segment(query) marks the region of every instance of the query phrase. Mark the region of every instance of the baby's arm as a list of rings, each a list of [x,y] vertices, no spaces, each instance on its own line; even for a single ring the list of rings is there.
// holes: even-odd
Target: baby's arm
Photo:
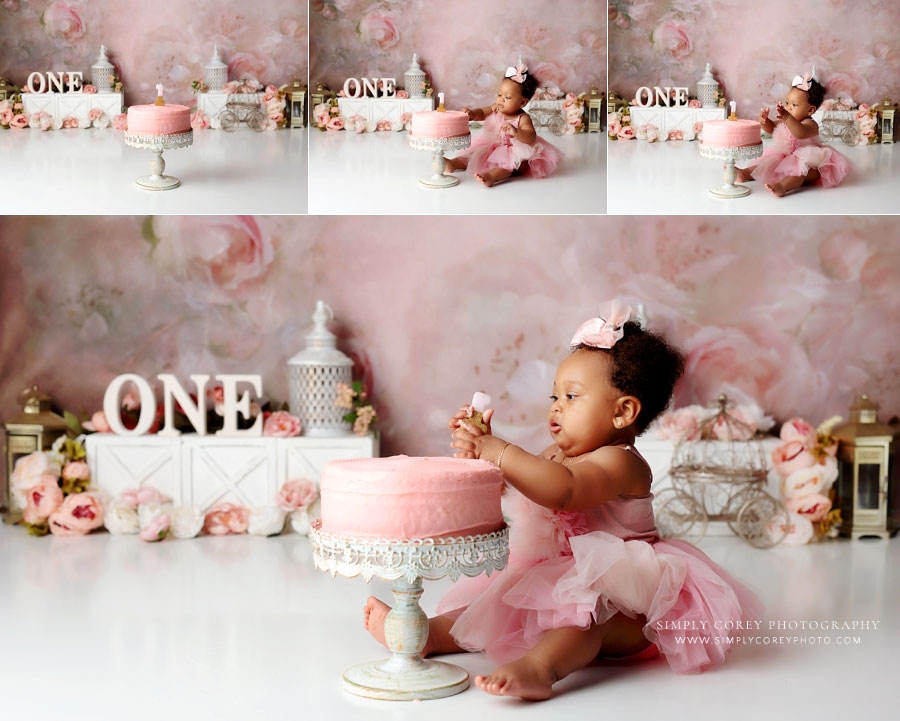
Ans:
[[[537,136],[532,121],[528,115],[524,113],[519,118],[518,129],[510,123],[504,124],[503,129],[509,136],[529,145],[534,144]]]
[[[758,120],[763,130],[767,133],[772,134],[776,124],[773,120],[769,118],[769,107],[764,107],[761,111]]]
[[[811,137],[818,134],[818,125],[810,116],[800,121],[799,121],[787,112],[780,103],[777,107],[779,117],[794,136],[799,139],[803,139]]]
[[[466,112],[470,121],[482,121],[494,111],[494,107],[490,106],[482,108],[470,108],[466,105],[463,109],[463,112]]]

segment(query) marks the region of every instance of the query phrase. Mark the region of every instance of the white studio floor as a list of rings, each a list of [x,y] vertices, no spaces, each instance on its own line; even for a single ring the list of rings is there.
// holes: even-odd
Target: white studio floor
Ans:
[[[164,152],[167,173],[182,180],[181,187],[163,192],[142,190],[133,183],[135,178],[150,174],[151,151],[134,149],[125,145],[122,132],[106,129],[41,131],[30,129],[0,133],[0,165],[7,170],[0,206],[0,214],[302,214],[307,212],[307,129],[299,129],[257,133],[246,128],[230,133],[216,130],[195,131],[193,146]]]
[[[566,155],[555,175],[538,180],[525,176],[515,177],[492,188],[486,188],[464,171],[455,174],[461,181],[459,185],[444,189],[428,189],[419,185],[418,179],[431,175],[431,152],[410,149],[406,132],[377,132],[357,134],[350,132],[324,132],[310,129],[310,213],[321,214],[600,214],[606,213],[606,136],[602,133],[562,136],[542,135]]]
[[[759,591],[772,621],[878,621],[877,630],[857,632],[860,645],[842,645],[847,631],[761,630],[759,637],[829,638],[814,645],[796,643],[737,646],[720,669],[694,676],[675,676],[660,658],[640,663],[599,665],[577,672],[556,686],[554,698],[540,704],[490,696],[473,687],[454,697],[413,703],[363,700],[340,690],[341,671],[349,665],[382,657],[385,651],[362,629],[362,606],[369,592],[390,601],[387,583],[330,577],[313,569],[308,538],[292,534],[271,538],[232,536],[147,544],[136,539],[100,533],[81,538],[29,537],[22,528],[0,525],[0,692],[4,718],[110,721],[289,718],[347,720],[362,718],[427,719],[644,718],[671,719],[801,719],[892,718],[896,711],[897,648],[900,643],[900,541],[838,541],[801,548],[752,549],[733,537],[706,538],[700,545],[710,556]],[[472,676],[489,671],[493,664],[481,654],[459,654],[445,659],[464,666]],[[426,582],[422,608],[430,613],[450,581]]]
[[[707,192],[710,187],[722,184],[723,162],[700,157],[698,142],[679,142],[609,141],[609,183],[608,212],[612,214],[728,214],[743,215],[806,214],[880,214],[897,212],[900,187],[900,151],[895,150],[896,144],[851,147],[839,142],[833,146],[847,157],[853,166],[846,179],[836,188],[807,187],[781,198],[776,197],[757,181],[745,183],[753,191],[746,197],[729,200],[713,198]],[[766,138],[763,145],[766,149],[772,140]]]

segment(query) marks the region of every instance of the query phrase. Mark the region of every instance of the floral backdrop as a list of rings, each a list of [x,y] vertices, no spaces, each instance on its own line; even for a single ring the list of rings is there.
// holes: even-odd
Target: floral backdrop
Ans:
[[[307,11],[303,0],[257,0],[251,4],[240,0],[203,0],[197,3],[180,0],[155,0],[149,3],[132,0],[0,0],[0,74],[21,86],[31,71],[81,70],[87,79],[102,43],[107,46],[111,62],[119,68],[128,105],[155,98],[155,84],[162,82],[174,100],[187,103],[191,98],[191,81],[203,77],[203,66],[210,60],[214,43],[218,43],[223,60],[229,65],[230,80],[249,75],[264,83],[279,85],[290,82],[294,75],[307,79]]]
[[[639,86],[660,84],[688,86],[692,95],[708,61],[729,98],[737,101],[740,116],[755,118],[762,104],[773,104],[785,96],[794,75],[806,73],[815,64],[818,78],[826,85],[829,97],[844,93],[859,103],[874,104],[887,94],[897,101],[900,94],[900,4],[894,0],[757,0],[610,0],[609,5],[610,89],[631,98]]]
[[[497,431],[536,450],[547,442],[545,415],[555,369],[579,323],[596,314],[600,302],[615,296],[645,304],[650,324],[687,352],[687,371],[677,388],[676,404],[707,403],[723,389],[739,400],[753,399],[780,421],[798,415],[815,422],[845,411],[855,392],[868,391],[881,402],[885,420],[900,410],[900,336],[894,331],[900,312],[900,243],[894,218],[757,218],[445,217],[436,238],[433,219],[406,218],[402,234],[394,218],[232,217],[8,217],[0,220],[0,301],[4,312],[0,341],[0,419],[13,415],[20,390],[35,382],[67,409],[83,415],[100,408],[106,384],[120,372],[136,372],[153,380],[159,372],[172,372],[187,384],[190,372],[260,372],[268,399],[287,400],[287,359],[303,348],[317,298],[332,305],[340,347],[353,357],[378,412],[384,453],[449,454],[446,419],[478,389],[495,398]]]
[[[347,77],[395,77],[400,85],[414,53],[418,54],[437,91],[445,91],[446,101],[454,106],[489,104],[506,67],[515,63],[520,53],[542,84],[552,84],[567,92],[581,93],[593,86],[606,89],[606,25],[602,3],[597,0],[521,0],[517,2],[486,2],[482,0],[459,0],[451,4],[430,0],[310,0],[310,85],[322,82],[339,91]]]

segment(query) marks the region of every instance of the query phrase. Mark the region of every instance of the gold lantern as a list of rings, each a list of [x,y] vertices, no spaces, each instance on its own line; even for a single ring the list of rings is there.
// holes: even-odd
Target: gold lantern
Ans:
[[[599,92],[597,87],[592,87],[589,93],[585,98],[585,120],[584,125],[588,133],[601,132],[604,126],[603,119],[603,106],[604,96]]]
[[[7,100],[16,92],[16,88],[8,83],[4,77],[0,76],[0,101]]]
[[[890,99],[886,97],[881,104],[875,106],[877,113],[878,123],[878,127],[881,143],[894,143],[895,124],[894,123],[896,106],[891,103]]]
[[[629,107],[629,102],[614,91],[610,93],[607,104],[608,112],[611,113],[620,113]]]
[[[309,96],[311,108],[313,109],[317,106],[325,102],[331,95],[331,91],[321,82],[317,84],[315,91],[310,92]]]
[[[0,504],[4,510],[17,511],[23,510],[12,508],[13,500],[9,493],[9,483],[15,463],[19,458],[37,451],[44,451],[50,449],[54,441],[67,431],[65,420],[50,409],[51,399],[39,391],[36,385],[23,391],[20,397],[23,408],[23,412],[5,423],[6,435],[6,454],[7,464],[6,482]]]
[[[286,96],[287,109],[289,113],[289,118],[288,127],[292,128],[305,127],[305,109],[306,89],[302,84],[300,79],[295,76],[292,81],[287,91]]]
[[[864,393],[850,406],[850,421],[835,428],[831,433],[838,441],[837,457],[839,472],[835,505],[840,508],[842,521],[840,533],[855,539],[866,536],[890,537],[900,527],[900,494],[898,494],[897,429],[877,421],[878,405]]]

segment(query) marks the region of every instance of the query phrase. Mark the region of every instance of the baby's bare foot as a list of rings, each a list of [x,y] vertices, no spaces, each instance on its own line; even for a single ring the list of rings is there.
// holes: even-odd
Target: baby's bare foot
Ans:
[[[386,646],[384,627],[385,619],[391,608],[386,604],[371,595],[367,600],[364,610],[364,628],[369,631],[375,640]]]
[[[492,177],[488,174],[475,173],[474,176],[476,180],[487,187],[492,187],[494,181]]]
[[[486,676],[479,675],[475,677],[475,684],[485,692],[495,695],[517,696],[529,700],[543,700],[550,697],[552,684],[554,680],[552,672],[544,664],[527,655],[518,660],[502,665]]]
[[[459,169],[455,165],[450,159],[445,159],[445,164],[444,173],[447,174],[452,173]]]
[[[769,184],[765,184],[765,188],[771,192],[778,197],[783,197],[786,192],[782,186],[780,182],[779,183]]]
[[[746,169],[738,168],[735,169],[736,175],[736,180],[739,182],[747,182],[753,180],[752,172]]]

